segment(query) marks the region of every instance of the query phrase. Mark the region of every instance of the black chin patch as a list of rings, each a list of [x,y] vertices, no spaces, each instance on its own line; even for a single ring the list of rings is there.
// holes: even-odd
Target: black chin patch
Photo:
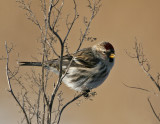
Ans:
[[[113,58],[109,58],[109,62],[113,62]]]

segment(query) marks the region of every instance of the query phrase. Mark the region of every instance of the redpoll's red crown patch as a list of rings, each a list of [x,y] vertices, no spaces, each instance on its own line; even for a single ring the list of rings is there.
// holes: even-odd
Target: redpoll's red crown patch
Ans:
[[[113,45],[108,42],[105,42],[104,46],[106,50],[110,50],[110,49],[114,50],[113,46],[111,46]]]

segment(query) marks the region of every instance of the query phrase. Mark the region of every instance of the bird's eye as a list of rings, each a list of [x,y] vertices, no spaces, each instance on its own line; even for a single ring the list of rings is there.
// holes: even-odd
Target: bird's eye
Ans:
[[[106,51],[102,51],[102,54],[106,54],[107,52]]]

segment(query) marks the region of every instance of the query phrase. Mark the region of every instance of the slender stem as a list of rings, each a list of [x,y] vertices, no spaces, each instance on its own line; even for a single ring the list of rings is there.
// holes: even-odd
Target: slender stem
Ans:
[[[93,5],[94,4],[92,8],[91,3],[92,2],[88,1],[89,3],[89,5],[88,5],[92,12],[92,14],[88,23],[89,24],[85,24],[86,26],[86,28],[83,34],[81,40],[80,38],[80,43],[77,49],[77,51],[80,49],[85,39],[89,29],[92,22],[92,21],[96,15],[98,11],[98,9],[96,11],[96,9],[98,4],[95,4],[95,1],[93,1]],[[97,7],[99,8],[101,6]]]
[[[23,106],[22,106],[20,102],[15,95],[12,89],[12,87],[9,75],[9,55],[8,51],[7,42],[5,42],[5,45],[7,56],[6,60],[7,58],[6,66],[6,75],[8,83],[9,89],[9,91],[17,103],[18,105],[21,109],[24,115],[27,122],[27,124],[31,124],[27,115],[26,111]]]
[[[57,1],[57,3],[53,5],[53,1],[55,0],[51,0],[50,3],[48,15],[48,22],[49,28],[52,32],[58,39],[61,45],[63,44],[63,42],[61,38],[58,33],[53,29],[55,28],[51,26],[51,19],[50,19],[53,7],[58,3]],[[58,1],[59,1],[60,0],[58,0]]]
[[[60,111],[59,116],[57,123],[58,124],[59,124],[61,117],[62,113],[66,107],[81,97],[87,93],[85,92],[83,93],[82,93],[75,97],[70,101],[64,105]]]
[[[142,90],[148,92],[152,92],[148,90],[143,88],[133,86],[129,86],[124,83],[123,83],[126,87],[135,89]]]
[[[149,98],[148,97],[148,101],[151,108],[155,116],[160,123],[160,119],[158,115],[157,115],[155,111]]]
[[[56,87],[53,92],[51,96],[51,100],[49,106],[49,116],[50,114],[49,120],[51,124],[51,116],[53,103],[54,99],[59,88],[61,84],[62,70],[63,58],[64,48],[64,44],[60,36],[54,29],[55,28],[51,26],[51,19],[50,19],[53,7],[60,1],[58,0],[53,6],[53,0],[51,0],[50,3],[48,15],[48,22],[49,28],[52,32],[58,39],[60,43],[61,47],[60,61],[59,68],[59,77]]]
[[[160,87],[158,83],[153,77],[150,73],[149,70],[150,72],[150,66],[146,58],[145,57],[144,52],[143,54],[143,49],[142,45],[137,43],[137,40],[135,43],[135,48],[134,48],[136,52],[136,57],[134,58],[137,58],[139,64],[142,69],[152,81],[156,86],[160,92]]]
[[[65,37],[63,42],[64,44],[67,39],[69,34],[70,33],[73,26],[75,22],[78,17],[77,10],[77,6],[75,0],[73,0],[74,4],[75,8],[74,6],[75,13],[74,18],[71,24]]]

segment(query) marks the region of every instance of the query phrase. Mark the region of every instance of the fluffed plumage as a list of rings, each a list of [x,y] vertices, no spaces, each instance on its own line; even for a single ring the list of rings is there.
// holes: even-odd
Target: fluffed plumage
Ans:
[[[64,74],[69,64],[71,65],[70,66],[66,75],[63,80],[64,83],[69,87],[77,91],[85,91],[90,90],[97,87],[102,84],[107,77],[114,64],[114,62],[115,52],[113,47],[109,42],[105,42],[105,41],[91,47],[82,49],[77,52],[70,55],[65,55],[63,58],[63,63],[62,70],[63,74]],[[44,63],[44,67],[49,70],[55,72],[53,73],[59,74],[59,59],[54,59],[52,60],[47,61]],[[40,62],[20,62],[20,65],[23,66],[42,66],[42,63]],[[72,59],[72,63],[70,64],[70,63]]]

